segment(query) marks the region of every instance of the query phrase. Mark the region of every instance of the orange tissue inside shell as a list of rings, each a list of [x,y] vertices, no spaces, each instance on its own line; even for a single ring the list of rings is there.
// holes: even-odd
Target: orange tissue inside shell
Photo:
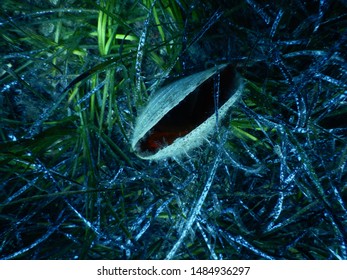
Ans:
[[[184,130],[180,129],[174,130],[173,131],[172,128],[168,131],[166,131],[154,130],[149,132],[140,143],[140,147],[141,151],[154,152],[156,152],[164,147],[172,144],[176,139],[184,136],[188,134],[191,130]]]

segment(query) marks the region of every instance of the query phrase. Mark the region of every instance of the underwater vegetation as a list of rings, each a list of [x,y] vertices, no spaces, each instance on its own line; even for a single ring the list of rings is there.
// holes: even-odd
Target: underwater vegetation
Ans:
[[[0,7],[0,259],[347,259],[347,3],[342,0],[283,1],[237,0],[198,1],[176,0],[82,0],[2,0]],[[156,160],[145,160],[137,156],[131,142],[138,119],[155,94],[167,85],[178,85],[184,78],[216,68],[210,90],[214,103],[211,111],[218,114],[218,103],[227,84],[217,67],[230,64],[242,79],[242,93],[202,144],[180,155]],[[163,131],[160,146],[170,146],[169,132]],[[149,138],[158,135],[148,128]],[[177,116],[167,123],[178,123]],[[150,144],[157,149],[158,141]]]

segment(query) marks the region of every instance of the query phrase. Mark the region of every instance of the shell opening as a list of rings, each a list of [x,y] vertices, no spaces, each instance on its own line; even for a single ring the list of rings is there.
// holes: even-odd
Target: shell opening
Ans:
[[[172,144],[175,140],[188,134],[215,113],[215,82],[214,78],[215,74],[200,85],[177,105],[168,112],[140,141],[138,145],[138,153],[146,156],[154,153],[167,146]],[[224,105],[234,91],[237,81],[235,69],[230,64],[220,71],[220,75],[218,109]]]

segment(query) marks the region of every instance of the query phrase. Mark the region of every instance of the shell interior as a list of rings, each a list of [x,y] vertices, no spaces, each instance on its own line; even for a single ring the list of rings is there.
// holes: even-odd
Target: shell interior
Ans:
[[[224,64],[192,75],[179,80],[162,88],[154,94],[138,118],[134,131],[132,139],[132,147],[139,157],[146,159],[152,159],[156,160],[178,156],[200,145],[214,129],[216,124],[215,107],[216,92],[215,88],[217,84],[215,79],[219,72],[218,109],[219,120],[223,118],[228,110],[235,102],[242,93],[243,84],[239,76],[231,65]]]

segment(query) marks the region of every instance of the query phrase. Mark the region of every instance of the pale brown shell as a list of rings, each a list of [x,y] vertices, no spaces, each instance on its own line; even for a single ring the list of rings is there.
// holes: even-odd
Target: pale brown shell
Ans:
[[[201,85],[217,73],[225,68],[228,64],[223,64],[201,72],[188,76],[163,87],[152,95],[147,105],[140,114],[137,119],[131,140],[131,147],[140,158],[150,160],[158,160],[175,157],[186,154],[191,150],[201,145],[216,128],[216,115],[214,113],[199,125],[187,134],[178,138],[171,143],[152,153],[145,151],[141,151],[140,144],[144,137],[149,134],[151,130],[168,112],[174,108]],[[234,87],[231,91],[229,99],[218,109],[218,115],[219,121],[224,117],[229,109],[238,99],[241,95],[243,90],[243,84],[242,80],[236,72],[236,77],[231,77],[231,80],[234,80]]]

